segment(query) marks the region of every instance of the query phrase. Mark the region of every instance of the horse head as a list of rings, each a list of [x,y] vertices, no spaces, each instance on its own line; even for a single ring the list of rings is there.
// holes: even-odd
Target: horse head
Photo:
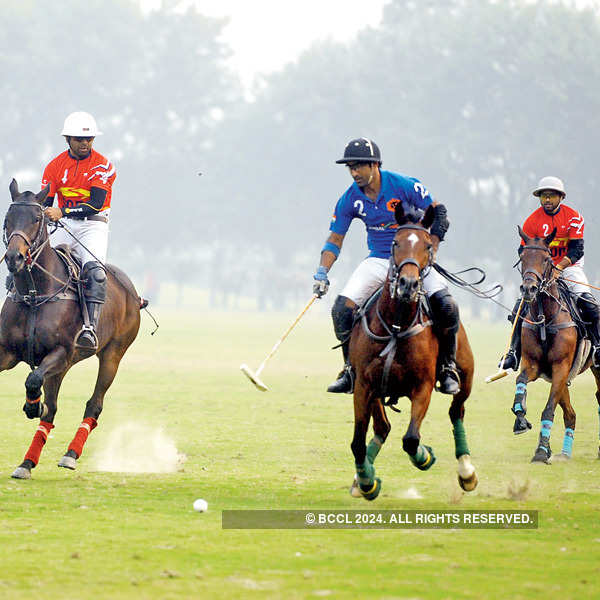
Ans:
[[[422,275],[425,269],[430,266],[433,259],[433,249],[429,228],[433,222],[434,216],[433,206],[429,206],[425,212],[410,206],[405,207],[402,202],[397,202],[395,209],[395,218],[398,225],[397,232],[392,243],[389,274],[390,292],[392,298],[398,297],[401,302],[410,303],[416,301],[422,282]]]
[[[6,262],[8,270],[13,274],[21,271],[27,262],[31,260],[31,254],[47,237],[43,208],[43,204],[50,190],[49,184],[37,194],[28,191],[20,193],[15,179],[13,179],[9,187],[12,199],[4,221],[3,233],[6,249]]]
[[[548,280],[552,267],[552,261],[549,246],[556,234],[557,230],[556,228],[545,238],[527,236],[519,225],[518,230],[519,234],[524,243],[521,247],[520,257],[520,261],[522,265],[522,283],[520,288],[525,302],[530,303],[535,299],[544,282]]]

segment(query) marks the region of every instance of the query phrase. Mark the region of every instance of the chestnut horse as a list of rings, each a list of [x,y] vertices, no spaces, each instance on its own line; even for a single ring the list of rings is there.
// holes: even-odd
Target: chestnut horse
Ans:
[[[400,396],[409,397],[411,404],[411,415],[407,431],[403,438],[403,447],[413,465],[422,471],[428,469],[436,462],[432,447],[421,444],[420,428],[427,411],[436,380],[436,368],[438,357],[438,340],[433,329],[422,285],[423,278],[432,266],[433,254],[432,240],[428,230],[434,219],[433,206],[428,209],[420,222],[417,215],[405,215],[402,203],[397,203],[394,215],[399,226],[393,242],[388,276],[382,289],[360,310],[361,322],[354,327],[350,343],[350,359],[356,374],[354,397],[355,428],[351,446],[356,466],[356,476],[351,493],[371,501],[378,496],[381,488],[381,479],[375,476],[374,461],[391,429],[384,406],[395,404]],[[464,404],[471,391],[474,369],[473,357],[462,322],[457,335],[457,367],[460,379],[460,391],[452,398],[449,414],[453,429],[459,484],[465,491],[472,491],[477,486],[477,477],[471,461],[464,426]],[[371,417],[373,421],[374,436],[366,447],[366,436]]]
[[[554,458],[565,459],[571,458],[576,419],[576,414],[571,404],[568,383],[569,379],[591,367],[597,386],[596,398],[600,405],[600,371],[592,366],[591,354],[589,350],[578,364],[574,365],[578,339],[577,327],[559,291],[557,282],[552,276],[553,266],[549,246],[556,234],[556,228],[545,238],[529,238],[519,226],[519,234],[525,244],[521,246],[522,283],[521,288],[524,302],[528,305],[528,319],[524,320],[521,336],[522,355],[520,372],[516,380],[516,390],[512,410],[516,417],[514,428],[515,433],[524,433],[532,427],[525,417],[526,409],[527,384],[541,377],[551,382],[550,393],[541,417],[541,429],[538,444],[531,462],[551,463],[550,435],[557,403],[562,408],[565,428],[562,452]]]
[[[38,463],[43,447],[52,428],[57,409],[57,398],[62,380],[72,365],[91,355],[90,351],[75,346],[75,338],[83,324],[77,293],[72,291],[74,277],[68,266],[50,245],[43,205],[49,190],[49,186],[37,194],[30,192],[19,193],[17,184],[14,178],[9,187],[12,200],[4,221],[5,257],[8,269],[14,278],[15,293],[7,298],[0,314],[0,370],[11,369],[21,361],[28,363],[32,369],[25,382],[26,398],[23,409],[29,419],[40,418],[39,425],[23,461],[12,474],[12,478],[31,479],[31,471]],[[113,381],[122,357],[137,335],[140,323],[140,302],[134,287],[128,277],[113,265],[107,268],[107,295],[98,326],[98,349],[99,368],[95,389],[85,408],[83,421],[58,466],[74,469],[89,434],[95,428],[103,406],[104,395]]]

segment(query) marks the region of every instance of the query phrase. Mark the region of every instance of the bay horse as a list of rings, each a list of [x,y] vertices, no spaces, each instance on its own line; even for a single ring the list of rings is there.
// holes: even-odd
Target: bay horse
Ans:
[[[77,294],[71,291],[74,276],[68,265],[50,245],[43,203],[49,193],[49,185],[39,193],[19,192],[17,182],[13,179],[9,187],[12,199],[4,221],[5,256],[7,267],[14,279],[15,292],[7,297],[0,313],[0,371],[10,369],[22,361],[28,363],[32,370],[25,381],[26,397],[23,409],[28,419],[40,418],[39,425],[23,461],[12,474],[13,479],[31,479],[31,470],[37,465],[49,433],[54,427],[58,394],[63,378],[72,365],[92,355],[92,351],[76,347],[75,338],[83,323]],[[137,335],[140,323],[140,301],[133,284],[122,271],[111,265],[107,269],[107,295],[97,329],[99,369],[93,394],[86,404],[82,422],[58,466],[74,470],[90,432],[95,428],[102,409],[104,396],[114,379],[122,357]]]
[[[433,246],[429,230],[434,218],[433,206],[429,207],[420,221],[418,214],[406,214],[400,201],[395,208],[395,216],[398,226],[392,245],[389,273],[383,288],[365,306],[359,314],[360,320],[353,329],[350,342],[350,360],[356,372],[354,395],[354,434],[351,446],[355,461],[356,475],[351,492],[353,496],[360,496],[373,501],[380,493],[381,479],[375,476],[374,462],[391,429],[384,406],[396,404],[399,397],[407,396],[411,403],[410,421],[403,439],[403,447],[413,465],[420,470],[428,470],[436,461],[432,447],[421,444],[420,428],[427,411],[435,384],[438,355],[438,339],[433,329],[421,283],[433,261]],[[449,414],[453,429],[459,484],[466,491],[473,491],[478,482],[474,467],[471,462],[464,425],[464,404],[471,392],[474,370],[473,356],[462,322],[457,335],[457,368],[460,379],[460,391],[452,397]],[[366,447],[366,434],[372,416],[374,436]]]
[[[551,463],[550,435],[557,403],[562,408],[565,428],[562,452],[554,457],[562,460],[571,458],[576,419],[576,414],[571,404],[568,386],[570,379],[590,367],[595,378],[597,388],[596,397],[600,406],[600,370],[593,367],[589,343],[578,351],[578,330],[566,302],[561,296],[556,279],[552,276],[553,266],[550,251],[550,245],[556,234],[556,228],[546,238],[528,237],[519,226],[519,234],[524,243],[521,247],[520,260],[522,267],[522,281],[521,290],[528,309],[528,316],[523,322],[521,336],[521,368],[516,380],[516,389],[512,410],[516,417],[513,432],[518,433],[526,432],[532,426],[526,418],[527,384],[541,377],[551,383],[549,396],[541,417],[541,427],[538,444],[531,462]]]

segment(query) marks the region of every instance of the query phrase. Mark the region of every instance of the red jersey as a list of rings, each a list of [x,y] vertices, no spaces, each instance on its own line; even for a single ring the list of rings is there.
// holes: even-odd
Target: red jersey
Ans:
[[[561,204],[557,213],[553,215],[548,215],[541,206],[528,217],[523,226],[523,230],[528,237],[547,237],[556,227],[557,231],[554,239],[550,245],[550,249],[553,263],[557,264],[566,254],[569,240],[578,239],[583,239],[584,229],[584,219],[582,215],[572,208],[566,205]],[[583,266],[583,257],[574,264],[579,266]],[[521,241],[522,246],[525,243]]]
[[[50,162],[44,170],[42,182],[42,188],[50,184],[49,196],[57,196],[59,208],[70,208],[85,203],[89,200],[91,187],[96,187],[107,191],[106,196],[102,210],[110,209],[112,185],[116,177],[116,171],[111,161],[92,149],[88,157],[78,160],[72,157],[68,150],[62,153]]]

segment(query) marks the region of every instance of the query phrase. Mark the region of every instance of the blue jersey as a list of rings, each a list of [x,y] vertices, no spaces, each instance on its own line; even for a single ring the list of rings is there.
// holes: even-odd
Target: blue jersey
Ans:
[[[381,187],[377,200],[373,201],[362,192],[359,186],[355,183],[343,194],[336,205],[330,226],[330,231],[342,235],[346,234],[353,219],[358,218],[364,222],[367,232],[367,242],[371,257],[384,258],[389,258],[391,251],[391,245],[398,227],[394,215],[395,205],[400,201],[408,205],[424,210],[433,202],[432,198],[424,185],[414,178],[387,171],[381,170]]]

